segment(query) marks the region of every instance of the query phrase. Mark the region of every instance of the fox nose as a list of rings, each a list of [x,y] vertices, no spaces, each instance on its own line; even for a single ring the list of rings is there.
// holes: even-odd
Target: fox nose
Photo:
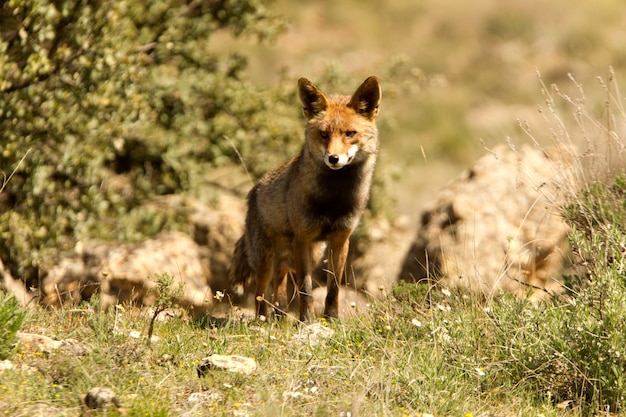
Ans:
[[[328,158],[329,163],[335,165],[339,162],[339,158],[340,159],[338,155],[329,155]]]

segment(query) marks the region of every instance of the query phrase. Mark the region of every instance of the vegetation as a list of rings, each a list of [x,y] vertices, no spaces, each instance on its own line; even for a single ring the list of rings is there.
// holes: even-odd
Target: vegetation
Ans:
[[[151,278],[152,281],[156,283],[156,302],[153,308],[153,314],[148,327],[147,338],[149,344],[153,335],[155,322],[159,314],[174,306],[175,300],[180,299],[184,293],[184,285],[181,281],[175,289],[173,285],[174,279],[171,275],[164,273]]]
[[[297,54],[272,88],[268,86],[276,47],[266,43],[285,29],[285,22],[261,0],[197,1],[11,0],[0,5],[0,168],[10,180],[0,182],[0,257],[16,276],[34,284],[39,260],[84,238],[137,240],[163,229],[183,227],[175,214],[145,209],[145,204],[158,196],[182,191],[202,198],[208,171],[217,166],[245,163],[255,176],[296,150],[302,134],[289,71],[316,78],[323,88],[341,88],[375,64],[386,80],[381,131],[388,139],[382,155],[392,155],[400,169],[426,156],[431,168],[436,157],[459,161],[471,157],[481,136],[526,136],[538,144],[582,142],[580,176],[562,185],[572,196],[563,213],[572,227],[571,244],[577,259],[563,296],[538,305],[504,295],[488,305],[467,295],[425,285],[402,285],[358,318],[322,323],[335,333],[317,345],[293,341],[302,326],[289,321],[254,322],[236,316],[203,322],[161,312],[172,300],[163,296],[154,312],[118,307],[105,312],[95,308],[97,300],[69,309],[35,309],[27,315],[14,298],[0,293],[0,360],[8,359],[14,367],[0,371],[0,415],[30,415],[44,407],[48,415],[204,416],[326,415],[441,416],[540,415],[549,416],[626,415],[626,181],[623,164],[625,114],[613,69],[598,91],[585,94],[568,72],[603,72],[611,62],[618,66],[624,8],[620,2],[512,1],[506,9],[496,2],[477,4],[457,1],[389,2],[390,21],[372,29],[381,16],[377,2],[303,2],[297,6],[321,14],[318,35],[296,49]],[[377,60],[357,53],[359,64],[313,65],[324,39],[348,38],[348,32],[375,50],[390,49]],[[210,353],[250,356],[260,364],[250,376],[214,370],[198,377],[197,366]],[[77,353],[64,346],[50,352],[17,343],[17,330],[73,340],[86,348]],[[112,387],[125,408],[84,411],[79,399],[95,386]],[[531,80],[542,86],[545,101],[532,119],[516,124],[513,106],[525,116],[538,100],[530,91]],[[156,276],[162,295],[176,295],[167,276]],[[556,33],[540,28],[553,27],[553,18],[563,18]],[[403,26],[411,36],[388,38]],[[293,6],[278,2],[285,14],[293,14]],[[388,55],[413,50],[420,57]],[[227,52],[231,44],[247,56]],[[442,175],[422,175],[431,183]],[[301,23],[316,21],[304,13]],[[216,303],[229,301],[216,292]],[[589,70],[586,61],[603,66]],[[543,76],[536,82],[536,64]],[[408,177],[402,187],[415,185]]]
[[[28,412],[34,404],[41,403],[56,407],[55,415],[79,415],[78,399],[94,386],[106,386],[114,388],[128,416],[192,415],[367,415],[416,416],[426,413],[437,415],[542,415],[549,416],[624,415],[626,366],[624,306],[626,302],[626,282],[624,176],[618,176],[612,184],[594,184],[580,193],[566,209],[573,227],[572,242],[586,268],[562,298],[536,305],[511,296],[503,296],[488,305],[462,294],[415,284],[398,286],[386,300],[372,304],[363,316],[343,321],[324,322],[335,334],[318,344],[296,342],[294,336],[302,327],[286,320],[259,324],[233,317],[225,321],[193,322],[175,315],[153,327],[158,340],[149,343],[146,336],[136,337],[154,325],[154,314],[134,309],[100,312],[87,305],[71,310],[38,310],[30,317],[23,331],[44,331],[56,339],[77,339],[89,347],[81,357],[60,349],[47,355],[12,346],[10,358],[20,366],[2,373],[0,412],[10,415]],[[215,370],[198,377],[197,367],[203,357],[214,353],[241,355],[254,358],[260,366],[256,373],[245,375]],[[94,411],[95,415],[119,415],[121,410]]]
[[[20,308],[19,304],[16,298],[9,294],[0,291],[0,360],[4,360],[8,358],[12,352],[17,346],[17,339],[16,335],[23,325],[26,318],[26,312]]]
[[[14,275],[36,284],[38,261],[56,251],[72,247],[76,240],[88,238],[131,241],[151,236],[164,228],[181,228],[173,216],[151,211],[148,216],[142,206],[156,196],[185,192],[200,194],[207,169],[237,160],[240,152],[253,173],[259,174],[294,151],[298,107],[285,104],[291,92],[282,88],[262,89],[240,77],[246,58],[236,54],[217,57],[212,51],[211,35],[221,31],[268,41],[281,32],[282,22],[261,0],[247,0],[228,2],[167,0],[154,3],[103,0],[5,1],[0,8],[0,126],[2,141],[0,168],[9,173],[27,156],[3,191],[0,201],[0,255]],[[254,146],[261,146],[265,152],[251,152]]]

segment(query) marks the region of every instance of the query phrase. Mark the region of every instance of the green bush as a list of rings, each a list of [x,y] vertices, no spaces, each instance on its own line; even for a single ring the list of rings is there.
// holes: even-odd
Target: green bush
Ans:
[[[212,49],[213,34],[227,31],[233,36],[248,36],[253,42],[273,39],[285,26],[263,0],[206,1],[162,0],[156,2],[87,0],[35,1],[12,0],[0,6],[0,171],[6,175],[17,170],[0,195],[0,256],[12,273],[36,286],[38,261],[55,252],[71,248],[77,239],[138,240],[162,230],[179,228],[176,215],[143,217],[143,204],[157,196],[184,192],[199,195],[208,169],[227,163],[239,163],[239,151],[254,176],[294,153],[301,139],[297,106],[293,106],[295,87],[280,85],[269,91],[244,80],[242,73],[246,66],[245,56],[217,56]]]
[[[612,185],[601,182],[596,182],[589,185],[582,191],[577,199],[566,208],[566,214],[574,229],[571,242],[575,250],[586,261],[591,262],[594,268],[598,267],[603,268],[608,265],[619,264],[624,257],[626,229],[626,175],[619,175],[614,178]]]
[[[626,301],[626,177],[622,174],[614,178],[612,184],[597,182],[586,187],[566,210],[568,220],[572,224],[571,243],[575,253],[579,254],[582,263],[586,269],[586,274],[574,284],[574,294],[561,319],[561,333],[569,353],[568,357],[582,375],[581,393],[595,405],[608,406],[613,410],[620,409],[626,404],[626,350],[626,324],[624,320]]]
[[[8,358],[18,342],[16,334],[21,328],[26,317],[26,312],[20,306],[16,298],[4,292],[0,291],[0,360],[4,360]]]

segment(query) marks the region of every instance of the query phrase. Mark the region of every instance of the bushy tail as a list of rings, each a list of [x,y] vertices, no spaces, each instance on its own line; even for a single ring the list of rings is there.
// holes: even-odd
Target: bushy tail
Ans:
[[[243,294],[246,289],[251,285],[252,279],[252,270],[249,264],[247,246],[245,242],[244,235],[237,242],[234,251],[229,273],[229,281],[233,290],[234,291],[239,294]]]

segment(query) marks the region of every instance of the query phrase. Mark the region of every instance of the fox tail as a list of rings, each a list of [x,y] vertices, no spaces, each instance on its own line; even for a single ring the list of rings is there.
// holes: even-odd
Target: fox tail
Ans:
[[[245,241],[245,234],[236,243],[232,260],[229,272],[229,281],[234,292],[241,295],[251,285],[252,279],[252,270],[249,264],[248,257],[248,250]]]

